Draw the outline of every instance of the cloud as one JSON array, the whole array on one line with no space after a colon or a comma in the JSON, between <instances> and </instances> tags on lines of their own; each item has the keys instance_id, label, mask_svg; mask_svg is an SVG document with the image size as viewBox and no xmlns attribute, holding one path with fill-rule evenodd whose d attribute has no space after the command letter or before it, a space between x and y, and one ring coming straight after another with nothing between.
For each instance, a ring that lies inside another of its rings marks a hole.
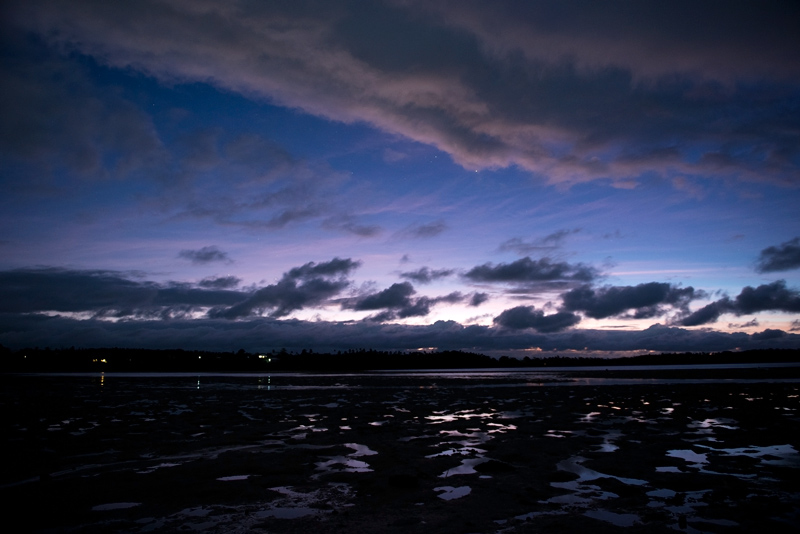
<instances>
[{"instance_id":1,"label":"cloud","mask_svg":"<svg viewBox=\"0 0 800 534\"><path fill-rule=\"evenodd\" d=\"M783 331L775 329L766 329L759 333L755 333L752 335L752 339L758 341L763 341L765 340L770 341L784 337L788 334Z\"/></svg>"},{"instance_id":2,"label":"cloud","mask_svg":"<svg viewBox=\"0 0 800 534\"><path fill-rule=\"evenodd\" d=\"M489 294L482 292L476 292L472 294L470 300L469 305L475 307L479 306L485 302L489 300Z\"/></svg>"},{"instance_id":3,"label":"cloud","mask_svg":"<svg viewBox=\"0 0 800 534\"><path fill-rule=\"evenodd\" d=\"M412 224L397 233L399 237L415 239L423 239L435 237L445 231L449 227L442 221L436 221L426 224Z\"/></svg>"},{"instance_id":4,"label":"cloud","mask_svg":"<svg viewBox=\"0 0 800 534\"><path fill-rule=\"evenodd\" d=\"M241 348L252 351L286 348L292 350L312 348L316 350L341 350L371 347L380 350L414 350L419 346L436 347L441 350L467 350L510 354L517 350L536 348L554 354L560 351L661 351L665 352L742 350L764 348L796 348L800 342L800 334L792 334L765 340L741 332L729 333L671 327L656 325L641 331L570 330L544 334L528 329L517 330L476 325L465 326L453 321L440 321L427 325L404 325L375 322L338 322L287 320L262 317L232 321L221 319L192 319L125 321L79 320L69 318L0 313L0 343L15 350L28 346L162 348L166 345L187 349L232 351Z\"/></svg>"},{"instance_id":5,"label":"cloud","mask_svg":"<svg viewBox=\"0 0 800 534\"><path fill-rule=\"evenodd\" d=\"M383 228L378 225L359 224L355 216L349 215L339 215L323 220L322 227L326 229L343 231L361 237L375 237L379 235L383 232Z\"/></svg>"},{"instance_id":6,"label":"cloud","mask_svg":"<svg viewBox=\"0 0 800 534\"><path fill-rule=\"evenodd\" d=\"M570 230L560 230L543 237L527 242L521 238L512 238L502 243L499 247L499 251L513 251L521 255L527 255L534 252L551 251L559 248L562 244L566 237L581 231L581 229L577 228Z\"/></svg>"},{"instance_id":7,"label":"cloud","mask_svg":"<svg viewBox=\"0 0 800 534\"><path fill-rule=\"evenodd\" d=\"M287 271L277 283L257 289L248 295L246 299L230 307L217 307L208 312L209 317L216 318L237 319L260 314L270 309L269 317L283 317L306 307L322 305L349 287L351 283L345 276L360 266L360 262L349 259L335 258L328 262L318 263L310 262Z\"/></svg>"},{"instance_id":8,"label":"cloud","mask_svg":"<svg viewBox=\"0 0 800 534\"><path fill-rule=\"evenodd\" d=\"M374 310L388 308L399 308L409 306L411 302L411 296L416 293L413 285L408 282L394 284L388 288L379 292L368 295L357 300L350 308L359 311L366 310Z\"/></svg>"},{"instance_id":9,"label":"cloud","mask_svg":"<svg viewBox=\"0 0 800 534\"><path fill-rule=\"evenodd\" d=\"M350 309L360 311L385 310L380 313L367 318L368 321L381 322L418 316L426 316L430 313L431 307L440 303L454 304L464 301L466 297L461 292L453 292L447 295L432 298L426 296L414 297L416 291L410 282L394 283L389 288L363 296L355 298L344 299L341 304L343 309Z\"/></svg>"},{"instance_id":10,"label":"cloud","mask_svg":"<svg viewBox=\"0 0 800 534\"><path fill-rule=\"evenodd\" d=\"M773 245L762 250L759 257L756 270L761 273L792 270L800 268L800 237L795 237L777 247Z\"/></svg>"},{"instance_id":11,"label":"cloud","mask_svg":"<svg viewBox=\"0 0 800 534\"><path fill-rule=\"evenodd\" d=\"M754 288L750 286L745 287L735 299L734 306L738 314L749 314L764 311L800 312L800 291L787 288L785 280L779 280L768 284L764 284Z\"/></svg>"},{"instance_id":12,"label":"cloud","mask_svg":"<svg viewBox=\"0 0 800 534\"><path fill-rule=\"evenodd\" d=\"M775 0L720 9L713 3L642 1L612 13L589 1L571 0L554 7L550 2L377 2L366 5L324 0L297 3L207 2L143 0L134 6L67 0L29 0L9 3L8 25L34 34L59 49L79 52L115 68L136 70L167 84L201 82L347 124L361 122L442 150L468 170L518 166L552 183L571 184L597 179L629 188L643 174L654 173L672 178L710 176L790 184L796 175L798 154L792 111L800 72L796 42L796 7ZM22 91L19 97L30 103L35 98ZM735 111L749 107L747 116Z\"/></svg>"},{"instance_id":13,"label":"cloud","mask_svg":"<svg viewBox=\"0 0 800 534\"><path fill-rule=\"evenodd\" d=\"M516 330L532 328L541 333L557 332L575 325L580 322L580 317L570 312L560 312L545 316L543 311L537 310L532 306L519 306L504 311L493 320L494 324L507 328Z\"/></svg>"},{"instance_id":14,"label":"cloud","mask_svg":"<svg viewBox=\"0 0 800 534\"><path fill-rule=\"evenodd\" d=\"M757 319L753 317L753 319L744 323L729 323L728 326L730 328L746 328L755 327L760 325Z\"/></svg>"},{"instance_id":15,"label":"cloud","mask_svg":"<svg viewBox=\"0 0 800 534\"><path fill-rule=\"evenodd\" d=\"M0 58L0 94L0 113L4 118L0 127L0 162L5 170L0 180L6 190L53 194L64 190L63 180L64 174L76 177L81 186L88 180L127 179L132 177L151 176L163 178L169 159L152 119L118 91L99 88L94 84L87 67L53 52L12 24L4 4L0 30L0 45L5 53Z\"/></svg>"},{"instance_id":16,"label":"cloud","mask_svg":"<svg viewBox=\"0 0 800 534\"><path fill-rule=\"evenodd\" d=\"M800 312L800 291L793 289L787 288L785 280L779 280L768 284L764 284L755 288L747 286L741 290L740 294L733 299L724 297L703 307L679 320L678 324L682 326L695 326L715 322L723 313L732 313L736 315L745 315L765 311L776 311L792 313Z\"/></svg>"},{"instance_id":17,"label":"cloud","mask_svg":"<svg viewBox=\"0 0 800 534\"><path fill-rule=\"evenodd\" d=\"M349 259L335 258L328 262L310 263L288 270L278 283L254 289L234 290L241 280L233 276L204 279L196 285L176 282L158 283L139 279L142 275L113 271L46 268L0 271L0 313L32 313L53 312L86 313L96 317L136 318L159 317L163 319L172 319L195 313L205 313L214 318L236 319L259 314L269 310L271 316L280 317L308 306L324 305L330 298L338 295L350 285L347 275L359 266L360 262Z\"/></svg>"},{"instance_id":18,"label":"cloud","mask_svg":"<svg viewBox=\"0 0 800 534\"><path fill-rule=\"evenodd\" d=\"M319 264L312 262L307 263L302 266L290 269L284 276L285 278L298 279L305 279L320 276L329 276L348 275L362 265L361 262L347 258L343 259L337 257L327 262L319 263Z\"/></svg>"},{"instance_id":19,"label":"cloud","mask_svg":"<svg viewBox=\"0 0 800 534\"><path fill-rule=\"evenodd\" d=\"M233 288L240 284L242 280L235 276L227 276L225 277L211 277L201 280L198 284L200 287L218 289L228 289Z\"/></svg>"},{"instance_id":20,"label":"cloud","mask_svg":"<svg viewBox=\"0 0 800 534\"><path fill-rule=\"evenodd\" d=\"M703 292L695 291L693 287L680 288L667 283L650 282L632 286L607 286L596 289L586 285L570 290L562 295L563 309L572 312L582 312L592 318L599 319L622 315L633 309L633 318L648 318L660 316L667 312L664 306L686 310L689 303L694 299L704 296Z\"/></svg>"},{"instance_id":21,"label":"cloud","mask_svg":"<svg viewBox=\"0 0 800 534\"><path fill-rule=\"evenodd\" d=\"M219 262L232 263L226 252L221 251L215 246L205 246L198 250L182 250L178 255L178 257L189 260L194 264L203 264L215 262Z\"/></svg>"},{"instance_id":22,"label":"cloud","mask_svg":"<svg viewBox=\"0 0 800 534\"><path fill-rule=\"evenodd\" d=\"M732 302L728 298L724 298L711 303L691 313L677 321L681 326L698 326L716 321L721 315L734 309Z\"/></svg>"},{"instance_id":23,"label":"cloud","mask_svg":"<svg viewBox=\"0 0 800 534\"><path fill-rule=\"evenodd\" d=\"M135 273L97 270L73 270L58 268L38 268L13 270L0 272L0 313L79 312L87 312L99 317L106 316L122 317L131 316L163 316L169 318L173 312L183 313L199 308L234 304L246 298L245 294L214 285L197 288L189 284L175 283L159 284L154 282L139 280Z\"/></svg>"},{"instance_id":24,"label":"cloud","mask_svg":"<svg viewBox=\"0 0 800 534\"><path fill-rule=\"evenodd\" d=\"M432 270L427 267L422 267L415 271L405 272L401 273L400 276L421 284L427 284L439 279L448 277L455 273L455 269L444 269Z\"/></svg>"},{"instance_id":25,"label":"cloud","mask_svg":"<svg viewBox=\"0 0 800 534\"><path fill-rule=\"evenodd\" d=\"M464 274L465 278L474 282L507 283L522 285L541 282L571 281L587 282L598 278L599 272L594 268L581 263L575 264L570 264L566 262L555 262L547 258L533 260L529 257L525 257L510 263L501 263L496 265L489 263L474 267Z\"/></svg>"}]
</instances>

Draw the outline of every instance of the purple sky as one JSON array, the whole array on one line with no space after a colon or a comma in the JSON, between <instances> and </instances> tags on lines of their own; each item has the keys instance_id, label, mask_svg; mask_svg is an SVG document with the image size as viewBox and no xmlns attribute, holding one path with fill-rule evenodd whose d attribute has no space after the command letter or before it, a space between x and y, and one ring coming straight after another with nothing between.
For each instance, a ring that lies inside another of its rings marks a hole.
<instances>
[{"instance_id":1,"label":"purple sky","mask_svg":"<svg viewBox=\"0 0 800 534\"><path fill-rule=\"evenodd\" d=\"M790 2L390 1L251 2L230 0L146 0L131 3L83 0L27 0L2 3L0 95L0 343L6 346L113 346L215 349L458 349L523 356L800 347L800 6Z\"/></svg>"}]
</instances>

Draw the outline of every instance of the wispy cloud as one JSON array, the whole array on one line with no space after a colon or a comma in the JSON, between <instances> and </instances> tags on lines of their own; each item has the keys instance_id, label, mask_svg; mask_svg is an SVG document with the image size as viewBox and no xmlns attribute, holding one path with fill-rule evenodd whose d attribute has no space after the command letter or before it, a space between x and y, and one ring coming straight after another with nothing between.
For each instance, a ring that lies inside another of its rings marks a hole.
<instances>
[{"instance_id":1,"label":"wispy cloud","mask_svg":"<svg viewBox=\"0 0 800 534\"><path fill-rule=\"evenodd\" d=\"M233 263L232 262L227 253L222 251L217 246L206 246L196 250L185 249L179 252L178 257L189 260L194 264L205 264L215 262Z\"/></svg>"},{"instance_id":2,"label":"wispy cloud","mask_svg":"<svg viewBox=\"0 0 800 534\"><path fill-rule=\"evenodd\" d=\"M421 267L415 271L401 272L400 277L422 284L427 284L437 280L449 277L455 273L455 269L431 269L427 267Z\"/></svg>"},{"instance_id":3,"label":"wispy cloud","mask_svg":"<svg viewBox=\"0 0 800 534\"><path fill-rule=\"evenodd\" d=\"M576 228L569 230L560 230L540 238L535 238L529 241L522 238L517 237L506 240L499 247L499 251L513 251L521 255L528 255L533 253L550 252L559 248L563 245L564 240L569 236L578 233L582 229Z\"/></svg>"}]
</instances>

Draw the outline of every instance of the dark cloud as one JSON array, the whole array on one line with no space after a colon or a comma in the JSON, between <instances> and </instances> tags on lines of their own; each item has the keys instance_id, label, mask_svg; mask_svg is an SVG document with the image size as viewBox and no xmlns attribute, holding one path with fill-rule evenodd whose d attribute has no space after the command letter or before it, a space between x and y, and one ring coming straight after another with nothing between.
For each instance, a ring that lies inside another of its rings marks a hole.
<instances>
[{"instance_id":1,"label":"dark cloud","mask_svg":"<svg viewBox=\"0 0 800 534\"><path fill-rule=\"evenodd\" d=\"M722 314L733 310L733 305L729 298L724 298L711 303L689 314L678 321L681 326L696 326L713 322L717 320Z\"/></svg>"},{"instance_id":2,"label":"dark cloud","mask_svg":"<svg viewBox=\"0 0 800 534\"><path fill-rule=\"evenodd\" d=\"M400 273L400 276L421 284L427 284L439 279L448 277L455 273L455 269L443 269L433 270L426 267L422 267L414 271Z\"/></svg>"},{"instance_id":3,"label":"dark cloud","mask_svg":"<svg viewBox=\"0 0 800 534\"><path fill-rule=\"evenodd\" d=\"M347 258L335 258L327 262L319 263L310 262L299 267L293 268L286 273L285 277L296 279L305 279L320 276L346 276L356 269L361 266L361 262Z\"/></svg>"},{"instance_id":4,"label":"dark cloud","mask_svg":"<svg viewBox=\"0 0 800 534\"><path fill-rule=\"evenodd\" d=\"M471 297L469 305L475 307L479 306L485 302L489 300L489 294L482 292L474 292Z\"/></svg>"},{"instance_id":5,"label":"dark cloud","mask_svg":"<svg viewBox=\"0 0 800 534\"><path fill-rule=\"evenodd\" d=\"M236 319L260 314L269 310L270 317L282 317L306 307L320 305L335 297L351 285L346 276L360 265L360 262L349 259L335 258L329 262L317 263L311 262L290 270L275 284L260 288L252 292L241 302L229 307L218 307L209 311L209 317L216 318Z\"/></svg>"},{"instance_id":6,"label":"dark cloud","mask_svg":"<svg viewBox=\"0 0 800 534\"><path fill-rule=\"evenodd\" d=\"M407 282L393 284L387 289L354 299L345 299L342 303L342 309L352 309L358 311L385 310L381 313L368 317L367 321L380 322L417 316L426 316L430 313L431 307L440 303L447 303L452 304L462 302L466 299L460 292L454 292L444 296L431 298L426 296L414 297L416 291L411 283Z\"/></svg>"},{"instance_id":7,"label":"dark cloud","mask_svg":"<svg viewBox=\"0 0 800 534\"><path fill-rule=\"evenodd\" d=\"M741 332L731 333L686 329L656 325L641 331L569 330L547 334L537 333L530 329L516 330L475 325L465 326L452 321L440 321L427 325L402 325L377 322L337 322L284 320L262 317L231 321L220 319L193 319L125 321L84 320L38 315L0 314L0 343L15 350L26 346L77 347L124 347L163 348L166 339L170 346L190 349L263 351L273 348L329 350L370 347L383 350L414 350L419 346L501 353L534 348L554 354L560 351L661 351L665 352L741 350L763 348L796 348L800 342L800 334L792 334L765 340Z\"/></svg>"},{"instance_id":8,"label":"dark cloud","mask_svg":"<svg viewBox=\"0 0 800 534\"><path fill-rule=\"evenodd\" d=\"M351 307L351 309L362 311L363 310L374 310L388 308L403 308L411 305L411 298L416 292L411 283L407 282L396 283L384 290L358 299Z\"/></svg>"},{"instance_id":9,"label":"dark cloud","mask_svg":"<svg viewBox=\"0 0 800 534\"><path fill-rule=\"evenodd\" d=\"M238 286L242 280L235 276L228 276L224 277L211 277L201 280L198 284L200 287L218 289L229 289Z\"/></svg>"},{"instance_id":10,"label":"dark cloud","mask_svg":"<svg viewBox=\"0 0 800 534\"><path fill-rule=\"evenodd\" d=\"M785 280L779 280L769 284L764 284L754 288L750 286L743 288L739 295L734 298L724 297L682 318L677 322L682 326L695 326L715 322L723 313L732 313L736 315L745 315L765 311L776 311L792 313L800 312L800 291L793 289L787 288Z\"/></svg>"},{"instance_id":11,"label":"dark cloud","mask_svg":"<svg viewBox=\"0 0 800 534\"><path fill-rule=\"evenodd\" d=\"M233 261L228 257L227 253L220 250L215 246L205 246L198 250L183 250L177 255L181 258L189 260L194 264L204 264L214 262L223 262L230 263Z\"/></svg>"},{"instance_id":12,"label":"dark cloud","mask_svg":"<svg viewBox=\"0 0 800 534\"><path fill-rule=\"evenodd\" d=\"M763 332L757 333L752 334L752 339L756 341L770 341L784 337L788 334L782 330L772 329L765 329Z\"/></svg>"},{"instance_id":13,"label":"dark cloud","mask_svg":"<svg viewBox=\"0 0 800 534\"><path fill-rule=\"evenodd\" d=\"M757 271L763 273L767 272L786 271L800 268L800 237L796 237L778 246L771 246L766 248L761 251L757 264Z\"/></svg>"},{"instance_id":14,"label":"dark cloud","mask_svg":"<svg viewBox=\"0 0 800 534\"><path fill-rule=\"evenodd\" d=\"M194 287L188 284L173 283L163 284L140 280L132 273L96 270L72 270L56 268L24 269L0 272L0 313L33 313L49 311L62 312L86 312L99 316L143 316L171 313L172 309L186 311L199 308L234 304L246 298L245 294L218 286Z\"/></svg>"},{"instance_id":15,"label":"dark cloud","mask_svg":"<svg viewBox=\"0 0 800 534\"><path fill-rule=\"evenodd\" d=\"M0 272L0 313L22 313L65 312L88 313L96 317L139 318L156 317L170 319L208 310L208 315L217 318L235 319L269 311L272 316L281 317L307 306L324 304L328 299L338 295L351 284L345 277L361 264L349 259L335 258L329 262L311 263L288 270L277 284L254 289L233 290L241 281L234 276L203 279L198 285L177 282L159 283L139 279L135 274L110 271L84 271L55 268L25 269Z\"/></svg>"},{"instance_id":16,"label":"dark cloud","mask_svg":"<svg viewBox=\"0 0 800 534\"><path fill-rule=\"evenodd\" d=\"M633 310L633 318L648 318L663 315L666 311L665 306L682 310L686 310L689 303L694 299L702 297L704 293L696 291L692 287L680 288L667 283L650 282L632 286L608 286L600 288L595 288L585 285L566 292L562 296L564 310L572 312L582 312L589 317L598 319L621 315Z\"/></svg>"},{"instance_id":17,"label":"dark cloud","mask_svg":"<svg viewBox=\"0 0 800 534\"><path fill-rule=\"evenodd\" d=\"M589 282L599 277L599 273L595 268L579 263L574 265L564 262L555 262L547 258L533 260L528 256L507 264L503 263L495 265L488 263L474 267L464 275L468 279L475 282L496 282L516 284L524 284L540 282L569 281Z\"/></svg>"},{"instance_id":18,"label":"dark cloud","mask_svg":"<svg viewBox=\"0 0 800 534\"><path fill-rule=\"evenodd\" d=\"M519 306L504 311L492 321L497 325L514 330L528 329L531 328L539 332L545 333L556 332L560 331L580 323L580 317L570 312L560 312L546 316L543 311L537 310L532 306Z\"/></svg>"},{"instance_id":19,"label":"dark cloud","mask_svg":"<svg viewBox=\"0 0 800 534\"><path fill-rule=\"evenodd\" d=\"M745 287L735 299L734 306L737 313L742 314L749 314L764 311L800 312L800 291L787 288L785 280L779 280L769 284L764 284L754 288L750 286Z\"/></svg>"}]
</instances>

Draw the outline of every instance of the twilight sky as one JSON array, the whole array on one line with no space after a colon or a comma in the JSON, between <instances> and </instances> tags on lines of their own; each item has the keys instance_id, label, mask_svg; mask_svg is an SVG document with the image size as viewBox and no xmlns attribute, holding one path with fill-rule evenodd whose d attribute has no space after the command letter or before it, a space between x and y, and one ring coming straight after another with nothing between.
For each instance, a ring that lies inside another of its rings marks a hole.
<instances>
[{"instance_id":1,"label":"twilight sky","mask_svg":"<svg viewBox=\"0 0 800 534\"><path fill-rule=\"evenodd\" d=\"M619 355L649 351L715 351L800 345L800 3L774 1L371 1L99 0L3 1L0 43L0 344L16 349L26 346L113 346L261 351L273 349L461 349L494 354L545 356L560 354Z\"/></svg>"}]
</instances>

